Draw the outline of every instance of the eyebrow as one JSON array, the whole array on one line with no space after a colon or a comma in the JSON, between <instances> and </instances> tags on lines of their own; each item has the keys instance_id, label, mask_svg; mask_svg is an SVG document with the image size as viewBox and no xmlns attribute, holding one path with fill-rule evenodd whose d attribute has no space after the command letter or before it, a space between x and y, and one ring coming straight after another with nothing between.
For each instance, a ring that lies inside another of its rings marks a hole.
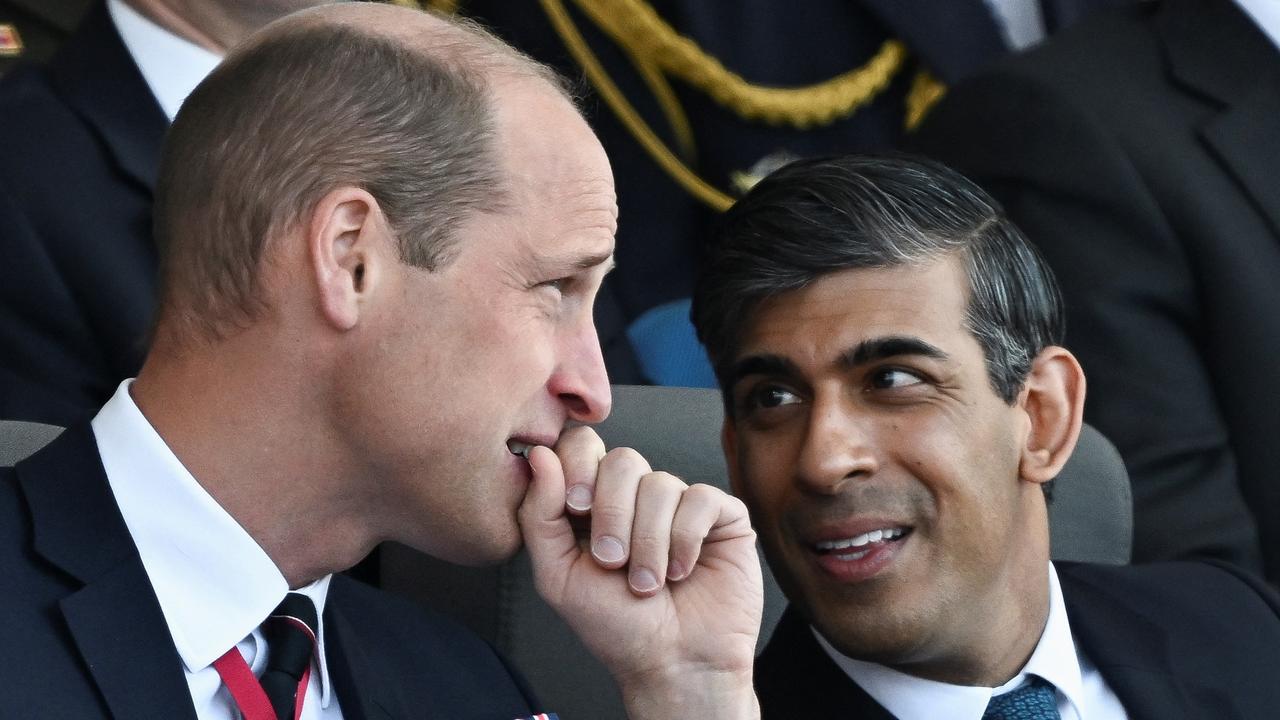
<instances>
[{"instance_id":1,"label":"eyebrow","mask_svg":"<svg viewBox=\"0 0 1280 720\"><path fill-rule=\"evenodd\" d=\"M606 263L605 273L612 271L616 266L613 251L582 255L574 254L539 258L536 263L545 270L550 271L566 268L576 271L591 269Z\"/></svg>"},{"instance_id":2,"label":"eyebrow","mask_svg":"<svg viewBox=\"0 0 1280 720\"><path fill-rule=\"evenodd\" d=\"M910 336L889 336L865 340L840 354L839 364L848 368L855 367L891 357L902 356L920 356L942 360L949 359L949 355L940 349L916 337Z\"/></svg>"},{"instance_id":3,"label":"eyebrow","mask_svg":"<svg viewBox=\"0 0 1280 720\"><path fill-rule=\"evenodd\" d=\"M841 367L852 368L892 357L916 355L942 360L949 359L949 355L940 349L918 338L910 336L888 336L863 341L841 353L837 361ZM733 364L729 370L726 387L732 388L744 377L755 375L782 377L794 377L800 374L798 367L790 360L780 355L772 354L757 354L744 357Z\"/></svg>"}]
</instances>

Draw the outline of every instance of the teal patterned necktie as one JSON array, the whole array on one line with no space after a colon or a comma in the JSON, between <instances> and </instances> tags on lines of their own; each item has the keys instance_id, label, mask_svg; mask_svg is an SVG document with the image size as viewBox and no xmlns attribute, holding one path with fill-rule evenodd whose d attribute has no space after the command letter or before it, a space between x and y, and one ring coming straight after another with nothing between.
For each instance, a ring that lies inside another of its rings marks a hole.
<instances>
[{"instance_id":1,"label":"teal patterned necktie","mask_svg":"<svg viewBox=\"0 0 1280 720\"><path fill-rule=\"evenodd\" d=\"M1029 682L1010 692L991 698L981 720L1061 720L1057 708L1056 695L1053 686L1041 678L1032 675Z\"/></svg>"}]
</instances>

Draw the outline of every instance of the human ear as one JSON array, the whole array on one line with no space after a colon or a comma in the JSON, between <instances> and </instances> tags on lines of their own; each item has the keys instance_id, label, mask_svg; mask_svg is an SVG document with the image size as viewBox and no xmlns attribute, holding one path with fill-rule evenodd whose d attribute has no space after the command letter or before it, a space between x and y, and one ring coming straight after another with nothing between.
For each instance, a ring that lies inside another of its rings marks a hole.
<instances>
[{"instance_id":1,"label":"human ear","mask_svg":"<svg viewBox=\"0 0 1280 720\"><path fill-rule=\"evenodd\" d=\"M1051 346L1041 351L1036 357L1017 401L1029 420L1029 425L1022 450L1019 469L1021 478L1036 483L1048 482L1057 476L1074 450L1081 430L1085 389L1084 374L1076 358L1063 347Z\"/></svg>"},{"instance_id":2,"label":"human ear","mask_svg":"<svg viewBox=\"0 0 1280 720\"><path fill-rule=\"evenodd\" d=\"M380 266L390 234L377 202L367 191L353 187L344 187L330 192L316 206L308 226L308 252L312 273L318 292L319 308L323 317L336 329L349 330L358 323L362 306L379 279Z\"/></svg>"}]
</instances>

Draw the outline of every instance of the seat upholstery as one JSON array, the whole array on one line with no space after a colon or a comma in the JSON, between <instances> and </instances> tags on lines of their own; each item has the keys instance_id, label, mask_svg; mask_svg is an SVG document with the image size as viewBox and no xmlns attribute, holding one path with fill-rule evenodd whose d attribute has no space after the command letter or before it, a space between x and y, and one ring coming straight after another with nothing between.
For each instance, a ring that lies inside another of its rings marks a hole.
<instances>
[{"instance_id":1,"label":"seat upholstery","mask_svg":"<svg viewBox=\"0 0 1280 720\"><path fill-rule=\"evenodd\" d=\"M0 467L9 467L46 445L59 435L63 429L57 426L25 421L0 420Z\"/></svg>"},{"instance_id":2,"label":"seat upholstery","mask_svg":"<svg viewBox=\"0 0 1280 720\"><path fill-rule=\"evenodd\" d=\"M529 681L546 705L564 718L602 719L624 718L620 695L608 675L534 591L528 557L523 553L503 565L489 568L461 568L425 556L397 544L383 547L381 574L383 587L455 615L493 643ZM669 471L691 482L703 482L728 490L726 467L718 439L723 416L719 392L707 389L664 387L614 386L614 409L609 419L596 428L609 447L630 446L647 456L654 468ZM1086 426L1074 454L1053 486L1050 514L1052 552L1055 559L1122 564L1128 562L1132 536L1132 504L1127 475L1117 452L1103 436ZM785 599L765 566L765 608L760 647L764 645L785 606Z\"/></svg>"}]
</instances>

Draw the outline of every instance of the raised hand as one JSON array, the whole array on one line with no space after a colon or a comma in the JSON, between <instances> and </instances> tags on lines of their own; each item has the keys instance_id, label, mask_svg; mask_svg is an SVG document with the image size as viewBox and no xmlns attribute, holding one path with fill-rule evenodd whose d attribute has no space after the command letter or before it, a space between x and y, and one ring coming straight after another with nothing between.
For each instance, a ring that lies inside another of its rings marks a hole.
<instances>
[{"instance_id":1,"label":"raised hand","mask_svg":"<svg viewBox=\"0 0 1280 720\"><path fill-rule=\"evenodd\" d=\"M519 515L538 590L617 679L632 720L668 718L749 718L759 716L750 680L761 617L763 598L761 570L745 505L710 485L689 486L670 474L653 471L641 455L625 447L608 452L593 430L583 427L567 430L553 449L538 446L529 453L534 478ZM590 520L590 537L575 536L571 514Z\"/></svg>"}]
</instances>

